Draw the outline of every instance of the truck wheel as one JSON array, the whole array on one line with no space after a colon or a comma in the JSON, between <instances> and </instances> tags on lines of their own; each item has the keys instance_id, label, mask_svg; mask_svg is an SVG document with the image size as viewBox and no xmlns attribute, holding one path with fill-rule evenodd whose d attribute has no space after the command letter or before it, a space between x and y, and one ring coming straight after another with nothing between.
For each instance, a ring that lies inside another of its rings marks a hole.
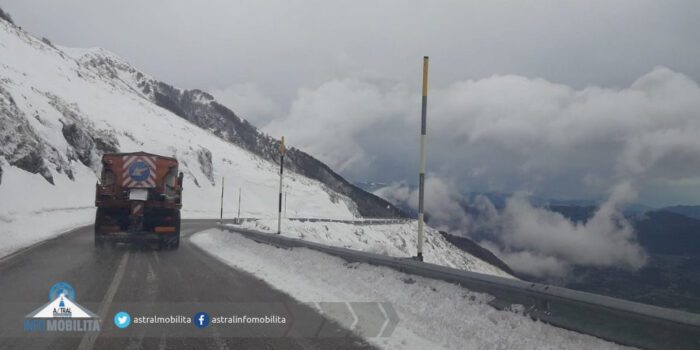
<instances>
[{"instance_id":1,"label":"truck wheel","mask_svg":"<svg viewBox=\"0 0 700 350\"><path fill-rule=\"evenodd\" d=\"M181 220L180 211L176 209L175 222L175 228L176 226L175 234L173 240L172 249L176 250L179 248L180 238L181 224Z\"/></svg>"},{"instance_id":2,"label":"truck wheel","mask_svg":"<svg viewBox=\"0 0 700 350\"><path fill-rule=\"evenodd\" d=\"M179 235L175 234L173 234L165 237L161 237L159 241L159 249L161 250L165 249L169 250L173 250L178 249L179 245Z\"/></svg>"},{"instance_id":3,"label":"truck wheel","mask_svg":"<svg viewBox=\"0 0 700 350\"><path fill-rule=\"evenodd\" d=\"M95 216L94 231L94 244L95 248L99 249L104 248L104 240L101 236L100 238L99 227L101 226L102 222L103 211L102 208L97 208Z\"/></svg>"},{"instance_id":4,"label":"truck wheel","mask_svg":"<svg viewBox=\"0 0 700 350\"><path fill-rule=\"evenodd\" d=\"M173 212L174 220L175 232L161 237L159 241L159 249L176 250L179 248L180 238L180 212L177 210Z\"/></svg>"}]
</instances>

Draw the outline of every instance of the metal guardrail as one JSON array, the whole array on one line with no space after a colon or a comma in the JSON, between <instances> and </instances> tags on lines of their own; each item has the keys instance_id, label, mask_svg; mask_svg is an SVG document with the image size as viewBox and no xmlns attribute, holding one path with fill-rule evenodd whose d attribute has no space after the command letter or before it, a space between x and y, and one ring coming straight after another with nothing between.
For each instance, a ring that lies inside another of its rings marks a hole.
<instances>
[{"instance_id":1,"label":"metal guardrail","mask_svg":"<svg viewBox=\"0 0 700 350\"><path fill-rule=\"evenodd\" d=\"M299 247L307 248L337 256L351 262L357 262L389 267L406 273L458 284L472 291L487 293L495 298L490 304L495 307L501 309L514 305L523 305L528 316L555 326L590 335L621 344L648 349L700 349L700 314L696 314L648 305L564 288L470 272L417 261L407 258L397 258L311 242L283 236L223 225L223 229L239 233L256 241L288 248Z\"/></svg>"},{"instance_id":2,"label":"metal guardrail","mask_svg":"<svg viewBox=\"0 0 700 350\"><path fill-rule=\"evenodd\" d=\"M355 225L377 225L400 224L415 221L415 219L366 219L348 220L338 219L316 218L305 218L294 217L290 218L284 218L284 220L303 222L318 222L339 223ZM260 218L250 217L243 217L245 218L224 219L225 222L232 222L239 225L242 222L250 222L260 220Z\"/></svg>"},{"instance_id":3,"label":"metal guardrail","mask_svg":"<svg viewBox=\"0 0 700 350\"><path fill-rule=\"evenodd\" d=\"M370 219L348 220L336 219L314 218L286 218L291 221L310 222L319 222L340 223L356 225L379 225L396 224L400 224L412 221L413 219Z\"/></svg>"}]
</instances>

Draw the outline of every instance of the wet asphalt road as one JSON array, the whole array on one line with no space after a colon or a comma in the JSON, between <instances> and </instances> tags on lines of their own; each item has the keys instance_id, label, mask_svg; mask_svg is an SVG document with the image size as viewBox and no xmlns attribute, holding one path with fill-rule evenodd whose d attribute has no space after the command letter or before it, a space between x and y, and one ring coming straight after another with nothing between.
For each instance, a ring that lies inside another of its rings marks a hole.
<instances>
[{"instance_id":1,"label":"wet asphalt road","mask_svg":"<svg viewBox=\"0 0 700 350\"><path fill-rule=\"evenodd\" d=\"M188 241L191 234L213 227L217 223L212 220L183 220L181 245L178 251L160 251L144 247L123 245L98 251L94 249L92 227L82 227L13 255L0 259L0 349L262 349L315 349L372 348L365 341L350 334L346 330L324 318L313 309L296 301L252 275L232 268L211 257ZM48 302L48 291L53 284L60 281L71 283L76 292L76 302L102 317L102 331L98 333L73 332L69 333L26 333L22 327L22 319L30 312ZM284 326L249 326L245 328L213 324L204 329L198 329L192 325L133 325L125 330L116 329L112 320L115 314L123 309L135 316L179 314L191 316L197 311L206 310L213 317L217 314L224 315L238 309L253 312L282 314L292 320Z\"/></svg>"}]
</instances>

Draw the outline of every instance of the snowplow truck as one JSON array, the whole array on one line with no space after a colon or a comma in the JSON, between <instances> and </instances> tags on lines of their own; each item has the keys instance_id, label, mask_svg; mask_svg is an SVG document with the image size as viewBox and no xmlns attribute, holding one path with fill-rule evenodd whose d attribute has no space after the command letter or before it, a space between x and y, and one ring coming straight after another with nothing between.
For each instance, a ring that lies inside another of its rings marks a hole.
<instances>
[{"instance_id":1,"label":"snowplow truck","mask_svg":"<svg viewBox=\"0 0 700 350\"><path fill-rule=\"evenodd\" d=\"M102 248L107 244L144 242L149 243L157 243L160 249L177 249L180 241L180 210L182 206L182 192L183 174L178 171L178 163L177 159L141 152L134 153L112 153L103 155L101 176L96 186L95 204L97 208L94 228L95 248Z\"/></svg>"}]
</instances>

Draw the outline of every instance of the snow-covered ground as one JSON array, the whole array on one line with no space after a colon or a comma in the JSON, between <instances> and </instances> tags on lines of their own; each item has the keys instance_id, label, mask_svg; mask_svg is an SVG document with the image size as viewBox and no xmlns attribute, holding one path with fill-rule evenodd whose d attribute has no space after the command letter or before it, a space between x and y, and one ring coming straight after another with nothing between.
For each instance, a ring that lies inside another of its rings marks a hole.
<instances>
[{"instance_id":1,"label":"snow-covered ground","mask_svg":"<svg viewBox=\"0 0 700 350\"><path fill-rule=\"evenodd\" d=\"M318 222L283 220L282 229L282 235L325 244L397 257L409 257L415 255L417 238L417 222L413 221L397 224L356 225L347 223L327 222ZM426 226L425 234L424 253L425 262L476 272L510 278L514 277L500 269L461 250L450 243L435 229ZM269 232L277 232L277 219L262 219L243 222L242 226L251 229Z\"/></svg>"},{"instance_id":2,"label":"snow-covered ground","mask_svg":"<svg viewBox=\"0 0 700 350\"><path fill-rule=\"evenodd\" d=\"M410 276L388 268L346 262L339 258L306 249L281 249L258 243L233 233L213 229L195 234L191 238L192 242L230 266L250 272L280 290L302 302L391 302L399 317L399 322L391 337L376 337L367 339L379 347L387 349L506 349L620 349L624 347L589 336L565 330L532 320L517 311L498 311L487 304L490 297L484 294L470 292L456 285L415 276Z\"/></svg>"}]
</instances>

